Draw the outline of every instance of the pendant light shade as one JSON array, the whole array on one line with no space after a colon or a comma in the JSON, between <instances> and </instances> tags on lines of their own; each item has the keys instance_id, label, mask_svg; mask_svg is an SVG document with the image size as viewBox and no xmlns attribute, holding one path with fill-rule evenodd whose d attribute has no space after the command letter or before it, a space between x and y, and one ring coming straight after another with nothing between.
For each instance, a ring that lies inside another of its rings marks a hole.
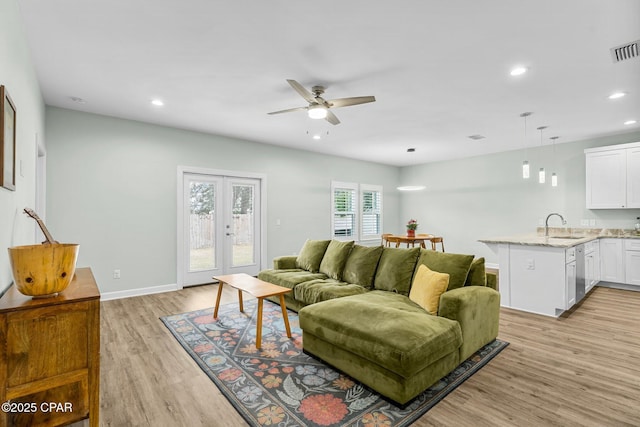
<instances>
[{"instance_id":1,"label":"pendant light shade","mask_svg":"<svg viewBox=\"0 0 640 427\"><path fill-rule=\"evenodd\" d=\"M544 166L539 169L538 180L539 184L545 184L546 180L546 175ZM542 156L543 136L543 130L547 128L547 126L541 126L536 129L540 131L540 156Z\"/></svg>"},{"instance_id":2,"label":"pendant light shade","mask_svg":"<svg viewBox=\"0 0 640 427\"><path fill-rule=\"evenodd\" d=\"M530 178L530 171L529 162L526 160L524 160L522 166L522 175L523 179L527 179Z\"/></svg>"},{"instance_id":3,"label":"pendant light shade","mask_svg":"<svg viewBox=\"0 0 640 427\"><path fill-rule=\"evenodd\" d=\"M556 158L555 145L556 141L559 137L558 136L554 136L550 138L552 140L553 152L553 156L554 168L555 170ZM557 172L552 172L551 179L551 183L552 187L557 187L558 185L558 177L556 173Z\"/></svg>"},{"instance_id":4,"label":"pendant light shade","mask_svg":"<svg viewBox=\"0 0 640 427\"><path fill-rule=\"evenodd\" d=\"M526 123L528 115L529 117L532 113L530 112L524 112L520 114L520 117L523 117L524 121L524 134L525 154L525 158L527 154L526 145L527 147L527 125ZM530 177L530 173L529 164L528 160L524 160L522 166L522 178L525 179L529 179Z\"/></svg>"}]
</instances>

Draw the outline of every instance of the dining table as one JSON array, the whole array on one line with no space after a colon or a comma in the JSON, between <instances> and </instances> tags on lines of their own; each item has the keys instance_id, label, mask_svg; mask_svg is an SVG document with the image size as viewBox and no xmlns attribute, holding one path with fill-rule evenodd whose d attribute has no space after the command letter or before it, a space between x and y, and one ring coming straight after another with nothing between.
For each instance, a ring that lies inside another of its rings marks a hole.
<instances>
[{"instance_id":1,"label":"dining table","mask_svg":"<svg viewBox=\"0 0 640 427\"><path fill-rule=\"evenodd\" d=\"M416 244L420 244L420 248L426 248L425 241L430 241L437 236L430 234L417 234L414 236L402 235L398 235L390 234L383 237L384 240L389 243L389 246L394 243L396 248L400 247L401 244L405 244L409 247L415 247Z\"/></svg>"}]
</instances>

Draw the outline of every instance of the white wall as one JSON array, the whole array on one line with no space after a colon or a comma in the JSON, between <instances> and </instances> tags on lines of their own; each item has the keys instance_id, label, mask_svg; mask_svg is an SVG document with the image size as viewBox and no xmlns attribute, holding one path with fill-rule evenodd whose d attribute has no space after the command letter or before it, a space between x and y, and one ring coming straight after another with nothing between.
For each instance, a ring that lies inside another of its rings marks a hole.
<instances>
[{"instance_id":1,"label":"white wall","mask_svg":"<svg viewBox=\"0 0 640 427\"><path fill-rule=\"evenodd\" d=\"M4 292L13 281L6 248L18 245L33 244L35 237L35 222L21 213L24 207L35 207L35 197L36 134L42 142L44 138L44 106L23 29L17 1L11 0L0 0L0 84L5 86L15 105L17 125L16 130L16 191L10 191L0 187L0 293Z\"/></svg>"},{"instance_id":2,"label":"white wall","mask_svg":"<svg viewBox=\"0 0 640 427\"><path fill-rule=\"evenodd\" d=\"M533 149L512 151L458 160L440 162L402 168L401 179L402 184L427 185L427 191L404 194L401 200L401 213L405 219L416 218L420 224L419 231L443 235L447 251L485 256L488 262L497 263L497 256L477 239L535 232L540 220L544 220L549 213L558 212L564 216L570 227L581 227L581 219L595 219L597 228L633 228L640 211L636 209L604 210L585 210L585 148L640 141L640 131L618 135L568 143L556 144L555 155L551 146ZM531 165L531 177L528 181L521 178L521 165L526 155ZM545 167L548 176L546 185L537 183L537 172L540 166ZM550 187L550 173L554 170L558 173L559 187ZM560 226L559 218L552 218L549 225Z\"/></svg>"},{"instance_id":3,"label":"white wall","mask_svg":"<svg viewBox=\"0 0 640 427\"><path fill-rule=\"evenodd\" d=\"M330 180L384 185L384 222L393 228L400 223L399 194L395 189L398 184L399 168L211 135L204 134L56 108L47 107L47 199L48 225L56 240L80 244L78 266L91 266L102 293L176 284L176 177L178 165L258 173L267 175L267 259L269 268L273 257L298 252L306 238L328 238L330 234ZM121 280L112 279L112 271L117 268L121 270ZM305 139L300 144L312 143Z\"/></svg>"}]
</instances>

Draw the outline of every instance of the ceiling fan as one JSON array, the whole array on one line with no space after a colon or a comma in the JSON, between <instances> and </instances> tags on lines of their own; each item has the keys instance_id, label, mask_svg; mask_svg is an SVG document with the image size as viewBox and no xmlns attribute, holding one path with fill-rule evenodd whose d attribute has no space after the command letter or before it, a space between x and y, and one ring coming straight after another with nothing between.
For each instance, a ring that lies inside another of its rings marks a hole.
<instances>
[{"instance_id":1,"label":"ceiling fan","mask_svg":"<svg viewBox=\"0 0 640 427\"><path fill-rule=\"evenodd\" d=\"M375 102L375 96L370 96L354 97L325 100L322 95L326 89L322 86L312 86L312 93L305 89L301 84L294 80L288 79L287 82L310 104L307 106L277 111L268 113L269 115L307 110L309 117L316 119L325 119L333 125L338 125L340 121L329 109L336 108L362 104L371 102Z\"/></svg>"}]
</instances>

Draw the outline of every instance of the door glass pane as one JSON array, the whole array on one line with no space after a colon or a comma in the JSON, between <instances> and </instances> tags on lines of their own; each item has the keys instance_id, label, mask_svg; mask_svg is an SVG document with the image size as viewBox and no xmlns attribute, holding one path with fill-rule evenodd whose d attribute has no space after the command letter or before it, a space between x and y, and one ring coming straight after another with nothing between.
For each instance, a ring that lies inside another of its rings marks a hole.
<instances>
[{"instance_id":1,"label":"door glass pane","mask_svg":"<svg viewBox=\"0 0 640 427\"><path fill-rule=\"evenodd\" d=\"M192 181L190 184L190 208L189 231L189 271L198 271L216 269L215 254L216 243L215 228L216 188L214 183Z\"/></svg>"},{"instance_id":2,"label":"door glass pane","mask_svg":"<svg viewBox=\"0 0 640 427\"><path fill-rule=\"evenodd\" d=\"M254 247L255 243L254 238L255 229L254 214L254 185L233 184L232 208L233 226L232 237L233 241L232 248L232 266L250 265L255 263L254 256Z\"/></svg>"}]
</instances>

